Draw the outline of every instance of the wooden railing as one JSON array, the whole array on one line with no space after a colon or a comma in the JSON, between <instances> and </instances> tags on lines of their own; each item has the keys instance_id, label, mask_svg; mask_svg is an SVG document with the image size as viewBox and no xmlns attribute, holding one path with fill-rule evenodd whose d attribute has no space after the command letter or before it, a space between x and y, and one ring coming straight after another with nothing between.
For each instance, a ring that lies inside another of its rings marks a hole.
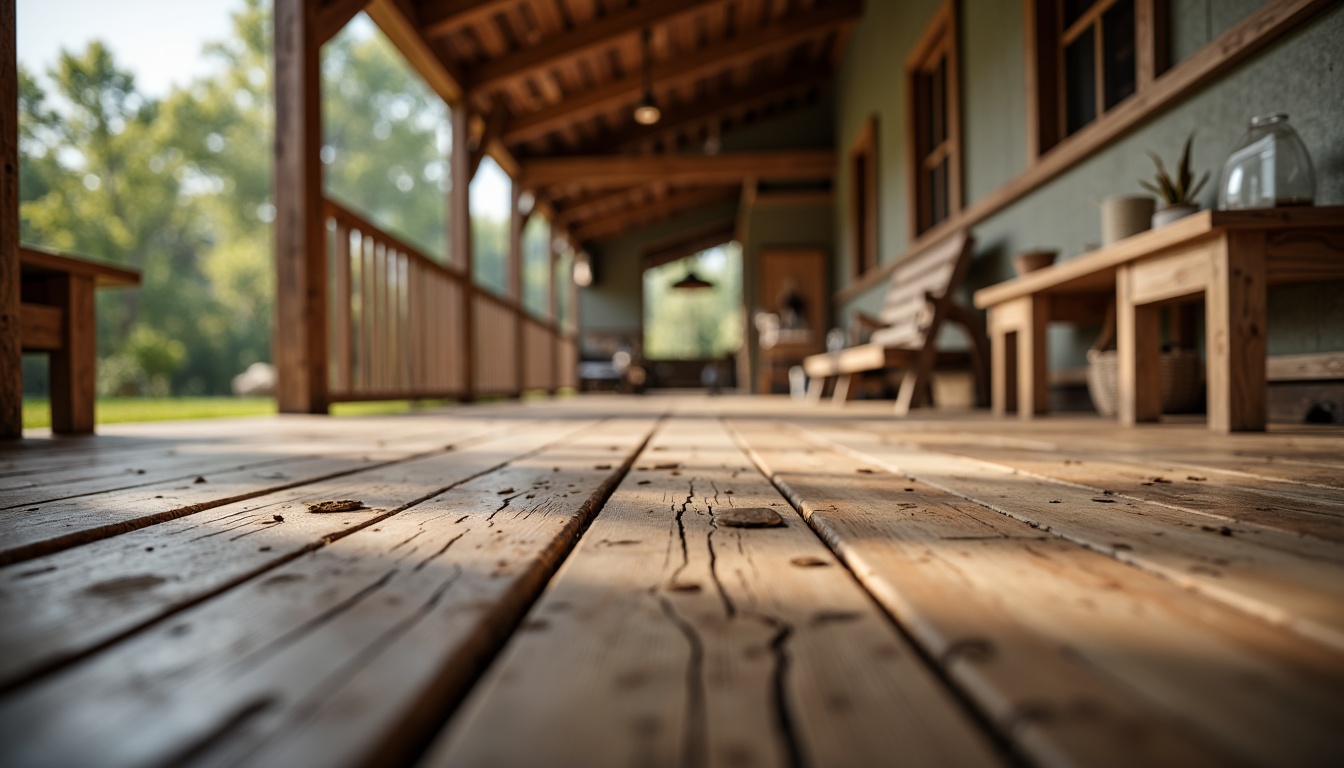
<instances>
[{"instance_id":1,"label":"wooden railing","mask_svg":"<svg viewBox=\"0 0 1344 768\"><path fill-rule=\"evenodd\" d=\"M551 323L528 316L515 302L480 291L458 269L441 264L333 201L326 200L324 210L328 242L329 340L328 389L330 402L388 399L470 398L479 395L517 395L526 390L554 390L575 384L577 359L574 339ZM468 362L464 302L469 302L474 357Z\"/></svg>"}]
</instances>

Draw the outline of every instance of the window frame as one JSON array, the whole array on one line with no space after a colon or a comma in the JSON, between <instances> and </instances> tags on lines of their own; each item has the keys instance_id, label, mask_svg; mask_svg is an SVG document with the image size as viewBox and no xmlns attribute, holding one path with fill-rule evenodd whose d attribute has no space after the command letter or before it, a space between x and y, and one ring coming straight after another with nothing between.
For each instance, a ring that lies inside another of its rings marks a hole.
<instances>
[{"instance_id":1,"label":"window frame","mask_svg":"<svg viewBox=\"0 0 1344 768\"><path fill-rule=\"evenodd\" d=\"M880 265L879 251L878 208L877 120L873 115L865 120L849 150L850 220L850 251L851 273L855 278L859 278Z\"/></svg>"},{"instance_id":2,"label":"window frame","mask_svg":"<svg viewBox=\"0 0 1344 768\"><path fill-rule=\"evenodd\" d=\"M936 11L908 56L905 65L907 165L908 169L910 241L917 240L920 236L959 214L963 206L960 66L956 0L946 0ZM940 63L944 61L945 138L936 145L925 148L918 120L924 90L921 84ZM943 217L933 221L931 191L926 185L926 165L930 162L940 163L947 160L946 211Z\"/></svg>"},{"instance_id":3,"label":"window frame","mask_svg":"<svg viewBox=\"0 0 1344 768\"><path fill-rule=\"evenodd\" d=\"M1101 19L1107 11L1122 0L1098 0L1066 30L1063 24L1063 0L1024 0L1025 40L1027 71L1028 161L1034 162L1060 144L1099 131L1110 116L1124 105L1143 95L1170 65L1168 34L1170 13L1167 0L1134 0L1135 58L1135 87L1133 92L1109 107L1105 107L1105 54L1102 43ZM1085 34L1094 34L1094 118L1071 133L1067 132L1064 55L1066 46Z\"/></svg>"}]
</instances>

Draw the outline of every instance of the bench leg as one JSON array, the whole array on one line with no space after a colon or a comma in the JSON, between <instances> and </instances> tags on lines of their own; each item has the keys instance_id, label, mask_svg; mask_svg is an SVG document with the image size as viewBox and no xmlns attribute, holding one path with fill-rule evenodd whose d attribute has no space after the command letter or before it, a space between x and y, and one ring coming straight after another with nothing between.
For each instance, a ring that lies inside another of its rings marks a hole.
<instances>
[{"instance_id":1,"label":"bench leg","mask_svg":"<svg viewBox=\"0 0 1344 768\"><path fill-rule=\"evenodd\" d=\"M823 394L826 384L827 377L820 376L810 378L806 392L806 402L811 405L819 404L822 400Z\"/></svg>"},{"instance_id":2,"label":"bench leg","mask_svg":"<svg viewBox=\"0 0 1344 768\"><path fill-rule=\"evenodd\" d=\"M836 380L834 391L832 395L832 404L842 407L849 398L853 374L846 373L838 376Z\"/></svg>"},{"instance_id":3,"label":"bench leg","mask_svg":"<svg viewBox=\"0 0 1344 768\"><path fill-rule=\"evenodd\" d=\"M62 349L50 353L50 384L52 432L62 434L88 434L94 431L95 350L94 281L89 277L63 275L52 280L53 299L65 310L66 324L63 330Z\"/></svg>"},{"instance_id":4,"label":"bench leg","mask_svg":"<svg viewBox=\"0 0 1344 768\"><path fill-rule=\"evenodd\" d=\"M1009 354L1008 331L996 328L991 331L990 370L991 413L996 417L1003 417L1007 414L1010 395L1009 388Z\"/></svg>"},{"instance_id":5,"label":"bench leg","mask_svg":"<svg viewBox=\"0 0 1344 768\"><path fill-rule=\"evenodd\" d=\"M1137 423L1159 421L1161 414L1161 326L1160 307L1153 305L1139 305L1135 303L1131 282L1131 270L1123 265L1117 272L1116 332L1117 336L1117 406L1119 422L1129 427Z\"/></svg>"}]
</instances>

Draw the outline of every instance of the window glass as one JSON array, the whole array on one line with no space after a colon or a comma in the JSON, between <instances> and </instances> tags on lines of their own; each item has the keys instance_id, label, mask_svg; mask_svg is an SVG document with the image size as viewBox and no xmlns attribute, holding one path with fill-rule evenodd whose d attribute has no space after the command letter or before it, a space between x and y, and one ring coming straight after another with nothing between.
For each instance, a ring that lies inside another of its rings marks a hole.
<instances>
[{"instance_id":1,"label":"window glass","mask_svg":"<svg viewBox=\"0 0 1344 768\"><path fill-rule=\"evenodd\" d=\"M536 317L545 318L549 309L547 293L550 284L551 248L551 224L541 213L533 213L523 231L522 301L525 310Z\"/></svg>"},{"instance_id":2,"label":"window glass","mask_svg":"<svg viewBox=\"0 0 1344 768\"><path fill-rule=\"evenodd\" d=\"M493 159L486 155L470 185L469 192L472 238L473 275L477 285L503 297L507 292L507 268L511 196L511 179Z\"/></svg>"},{"instance_id":3,"label":"window glass","mask_svg":"<svg viewBox=\"0 0 1344 768\"><path fill-rule=\"evenodd\" d=\"M1095 36L1089 32L1085 32L1065 48L1064 58L1065 122L1065 135L1071 134L1094 120L1096 116Z\"/></svg>"}]
</instances>

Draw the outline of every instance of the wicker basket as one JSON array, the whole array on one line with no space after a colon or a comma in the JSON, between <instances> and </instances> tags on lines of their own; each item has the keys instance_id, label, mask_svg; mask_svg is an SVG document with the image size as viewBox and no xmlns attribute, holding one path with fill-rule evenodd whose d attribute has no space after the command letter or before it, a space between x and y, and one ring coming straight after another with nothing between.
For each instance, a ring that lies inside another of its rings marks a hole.
<instances>
[{"instance_id":1,"label":"wicker basket","mask_svg":"<svg viewBox=\"0 0 1344 768\"><path fill-rule=\"evenodd\" d=\"M1198 408L1202 394L1201 369L1199 355L1195 350L1175 349L1161 353L1161 400L1163 413L1183 413L1192 411ZM1114 350L1101 351L1094 349L1088 351L1087 381L1089 394L1097 411L1104 416L1114 416L1118 409L1118 353Z\"/></svg>"}]
</instances>

